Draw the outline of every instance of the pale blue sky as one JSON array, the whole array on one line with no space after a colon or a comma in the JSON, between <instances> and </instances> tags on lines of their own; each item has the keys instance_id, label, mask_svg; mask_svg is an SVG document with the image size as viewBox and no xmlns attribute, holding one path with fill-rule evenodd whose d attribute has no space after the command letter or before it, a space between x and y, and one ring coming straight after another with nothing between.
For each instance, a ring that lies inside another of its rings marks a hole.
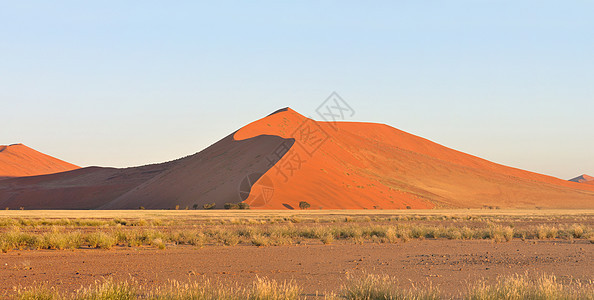
<instances>
[{"instance_id":1,"label":"pale blue sky","mask_svg":"<svg viewBox=\"0 0 594 300\"><path fill-rule=\"evenodd\" d=\"M585 172L594 175L594 132L591 124L594 113L594 4L590 1L474 1L459 1L265 1L200 3L187 1L0 1L0 144L23 143L47 153L83 166L95 165L124 167L170 160L199 151L238 128L281 107L289 106L305 115L313 116L318 105L335 90L357 111L353 120L383 123L493 161L567 179Z\"/></svg>"}]
</instances>

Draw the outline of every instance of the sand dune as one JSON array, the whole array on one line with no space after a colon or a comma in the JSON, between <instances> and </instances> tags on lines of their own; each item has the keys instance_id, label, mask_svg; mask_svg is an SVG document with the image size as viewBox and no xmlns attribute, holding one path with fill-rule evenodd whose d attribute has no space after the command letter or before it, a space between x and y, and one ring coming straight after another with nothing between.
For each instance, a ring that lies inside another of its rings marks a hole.
<instances>
[{"instance_id":1,"label":"sand dune","mask_svg":"<svg viewBox=\"0 0 594 300\"><path fill-rule=\"evenodd\" d=\"M196 154L170 162L124 169L92 167L51 175L7 179L0 182L0 207L39 209L136 209L142 206L148 209L155 208L183 208L215 202L220 209L226 202L238 202L242 201L239 191L242 180L250 174L264 174L269 167L264 154L273 150L276 145L285 142L282 138L274 136L260 136L242 141L234 141L231 135Z\"/></svg>"},{"instance_id":2,"label":"sand dune","mask_svg":"<svg viewBox=\"0 0 594 300\"><path fill-rule=\"evenodd\" d=\"M588 184L594 185L594 177L584 174L579 176L569 180L569 181Z\"/></svg>"},{"instance_id":3,"label":"sand dune","mask_svg":"<svg viewBox=\"0 0 594 300\"><path fill-rule=\"evenodd\" d=\"M15 145L4 146L0 146L0 178L7 177L17 177L41 175L55 173L77 169L80 167L66 162L47 155L30 148L22 144L13 144Z\"/></svg>"},{"instance_id":4,"label":"sand dune","mask_svg":"<svg viewBox=\"0 0 594 300\"><path fill-rule=\"evenodd\" d=\"M254 208L269 209L296 209L301 201L309 202L311 209L333 209L480 208L484 207L519 208L594 208L594 185L586 185L504 166L439 145L383 124L342 122L336 123L318 122L304 117L291 109L281 109L266 117L250 124L200 152L171 162L124 169L93 167L49 175L0 180L0 207L59 209L135 209L141 206L147 208L189 208L215 202L220 209L224 203L245 201Z\"/></svg>"},{"instance_id":5,"label":"sand dune","mask_svg":"<svg viewBox=\"0 0 594 300\"><path fill-rule=\"evenodd\" d=\"M314 208L404 208L463 207L474 208L487 206L504 208L557 207L575 208L594 207L594 188L552 177L508 167L453 150L424 139L382 124L341 122L333 124L310 120L289 109L247 125L234 135L239 140L262 134L276 135L296 139L295 146L265 176L271 179L275 188L273 198L263 205L252 205L267 208L297 207L300 201L307 201ZM252 203L258 195L254 194L245 202Z\"/></svg>"}]
</instances>

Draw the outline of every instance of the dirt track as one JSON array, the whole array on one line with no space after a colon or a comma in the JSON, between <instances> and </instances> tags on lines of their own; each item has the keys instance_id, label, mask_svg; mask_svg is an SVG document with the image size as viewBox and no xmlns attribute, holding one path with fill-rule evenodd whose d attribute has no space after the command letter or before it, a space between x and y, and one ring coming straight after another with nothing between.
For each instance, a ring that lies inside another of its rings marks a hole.
<instances>
[{"instance_id":1,"label":"dirt track","mask_svg":"<svg viewBox=\"0 0 594 300\"><path fill-rule=\"evenodd\" d=\"M236 282L241 285L251 283L257 276L280 280L293 280L304 289L305 294L311 295L320 292L338 290L349 274L356 274L363 271L376 274L388 274L400 278L400 284L404 286L430 283L444 291L456 294L460 285L482 278L489 279L500 275L525 272L555 274L559 279L569 278L587 280L594 278L594 245L586 241L515 241L497 244L490 241L414 240L406 243L354 245L350 244L265 247L244 246L228 247L213 246L202 248L195 248L187 246L172 246L164 250L150 248L119 248L112 250L38 251L14 251L0 255L0 293L10 293L16 285L29 286L43 281L66 290L74 290L103 277L111 276L122 279L132 277L142 284L161 284L170 279L182 280L206 278L217 278L230 283Z\"/></svg>"}]
</instances>

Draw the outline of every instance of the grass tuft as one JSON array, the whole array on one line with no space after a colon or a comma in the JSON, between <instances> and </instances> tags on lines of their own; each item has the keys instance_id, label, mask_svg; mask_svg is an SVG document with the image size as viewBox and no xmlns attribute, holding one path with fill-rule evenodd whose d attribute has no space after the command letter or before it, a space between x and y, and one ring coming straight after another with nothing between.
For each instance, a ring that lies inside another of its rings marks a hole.
<instances>
[{"instance_id":1,"label":"grass tuft","mask_svg":"<svg viewBox=\"0 0 594 300\"><path fill-rule=\"evenodd\" d=\"M343 287L342 298L350 300L360 300L391 299L395 300L400 299L428 299L440 299L439 293L434 289L430 287L426 288L417 288L403 289L396 286L397 279L384 275L376 275L368 274L361 277L350 277L347 285Z\"/></svg>"},{"instance_id":2,"label":"grass tuft","mask_svg":"<svg viewBox=\"0 0 594 300\"><path fill-rule=\"evenodd\" d=\"M523 275L514 275L506 277L500 277L493 285L483 281L469 288L466 299L473 300L491 300L500 299L511 300L532 299L536 300L557 299L594 299L594 287L592 283L586 284L575 282L572 284L565 285L558 281L556 277L552 275L542 275L535 278L530 278L527 274Z\"/></svg>"}]
</instances>

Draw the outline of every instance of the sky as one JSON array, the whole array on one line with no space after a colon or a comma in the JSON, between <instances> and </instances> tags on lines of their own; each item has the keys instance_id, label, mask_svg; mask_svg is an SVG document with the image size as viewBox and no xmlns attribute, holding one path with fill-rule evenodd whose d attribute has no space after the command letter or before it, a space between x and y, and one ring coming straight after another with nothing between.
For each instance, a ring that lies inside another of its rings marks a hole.
<instances>
[{"instance_id":1,"label":"sky","mask_svg":"<svg viewBox=\"0 0 594 300\"><path fill-rule=\"evenodd\" d=\"M594 3L590 1L320 1L313 1L0 1L0 134L0 144L23 143L42 152L79 165L125 167L167 161L198 152L245 125L283 107L291 107L302 114L317 119L315 109L335 90L356 112L349 120L383 123L461 151L499 163L566 179L585 173L594 175L594 133L591 123L594 112Z\"/></svg>"}]
</instances>

